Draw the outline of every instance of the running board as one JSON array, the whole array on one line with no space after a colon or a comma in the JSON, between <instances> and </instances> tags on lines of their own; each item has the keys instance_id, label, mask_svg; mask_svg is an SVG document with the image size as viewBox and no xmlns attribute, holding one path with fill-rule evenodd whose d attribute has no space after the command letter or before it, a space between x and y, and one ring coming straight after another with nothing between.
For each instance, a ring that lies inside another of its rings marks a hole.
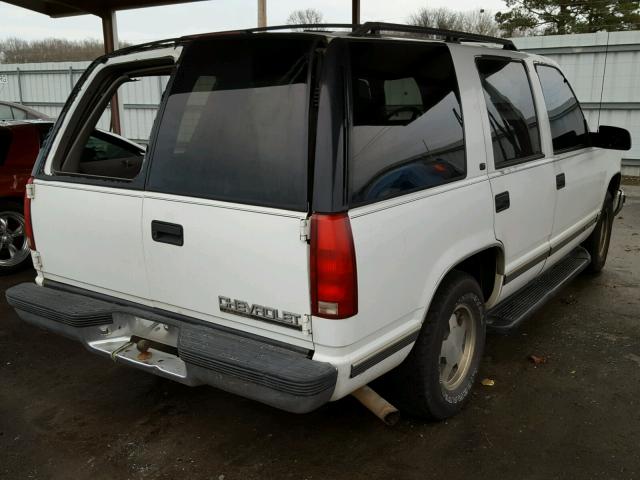
<instances>
[{"instance_id":1,"label":"running board","mask_svg":"<svg viewBox=\"0 0 640 480\"><path fill-rule=\"evenodd\" d=\"M589 265L591 258L588 252L583 247L578 247L567 256L535 280L487 312L487 330L499 333L508 333L517 327L525 320L532 315Z\"/></svg>"}]
</instances>

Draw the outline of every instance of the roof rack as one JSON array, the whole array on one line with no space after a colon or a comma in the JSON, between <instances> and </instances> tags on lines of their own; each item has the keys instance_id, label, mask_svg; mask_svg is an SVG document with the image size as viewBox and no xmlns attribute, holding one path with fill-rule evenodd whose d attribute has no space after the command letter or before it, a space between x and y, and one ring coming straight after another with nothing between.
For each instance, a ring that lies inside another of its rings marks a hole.
<instances>
[{"instance_id":1,"label":"roof rack","mask_svg":"<svg viewBox=\"0 0 640 480\"><path fill-rule=\"evenodd\" d=\"M282 30L300 30L321 32L331 32L336 29L351 29L350 36L359 37L364 37L368 35L379 35L383 32L394 32L409 33L439 37L446 42L469 42L490 43L502 45L503 49L517 51L515 44L509 39L459 31L392 23L378 22L367 22L363 24L331 23L282 25L236 30L224 32L215 32L216 35L235 33L255 33ZM183 38L191 38L204 35L196 35ZM212 34L203 34L207 36Z\"/></svg>"},{"instance_id":2,"label":"roof rack","mask_svg":"<svg viewBox=\"0 0 640 480\"><path fill-rule=\"evenodd\" d=\"M447 42L469 42L492 43L502 45L503 49L516 51L518 47L509 39L445 29L398 24L379 22L367 22L353 30L352 36L379 35L381 31L390 32L394 32L411 33L431 35L441 37Z\"/></svg>"}]
</instances>

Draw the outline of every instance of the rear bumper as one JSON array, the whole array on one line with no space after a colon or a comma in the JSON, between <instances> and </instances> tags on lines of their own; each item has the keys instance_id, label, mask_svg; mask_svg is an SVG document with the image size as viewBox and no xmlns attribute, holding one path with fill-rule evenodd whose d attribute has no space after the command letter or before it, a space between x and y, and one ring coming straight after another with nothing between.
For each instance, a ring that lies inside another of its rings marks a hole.
<instances>
[{"instance_id":1,"label":"rear bumper","mask_svg":"<svg viewBox=\"0 0 640 480\"><path fill-rule=\"evenodd\" d=\"M310 360L307 350L292 348L267 339L204 323L198 320L174 315L140 306L125 305L107 300L95 298L91 295L24 283L6 290L7 301L24 321L79 341L92 352L110 357L116 362L126 364L192 386L205 384L291 412L303 413L313 410L330 400L336 384L337 371L331 364ZM134 343L141 338L149 340L150 347L147 354L141 354Z\"/></svg>"},{"instance_id":2,"label":"rear bumper","mask_svg":"<svg viewBox=\"0 0 640 480\"><path fill-rule=\"evenodd\" d=\"M619 189L614 200L614 216L618 214L622 209L626 201L626 196L623 189Z\"/></svg>"}]
</instances>

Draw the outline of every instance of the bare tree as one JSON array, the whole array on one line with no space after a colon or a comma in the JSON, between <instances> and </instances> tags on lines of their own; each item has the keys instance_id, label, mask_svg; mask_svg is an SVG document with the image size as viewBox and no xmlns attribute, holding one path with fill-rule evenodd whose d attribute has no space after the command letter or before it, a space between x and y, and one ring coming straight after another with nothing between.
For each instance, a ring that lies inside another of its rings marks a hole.
<instances>
[{"instance_id":1,"label":"bare tree","mask_svg":"<svg viewBox=\"0 0 640 480\"><path fill-rule=\"evenodd\" d=\"M308 8L306 9L298 9L293 11L288 17L286 21L287 25L310 24L317 24L322 23L323 19L323 14L319 10L312 8Z\"/></svg>"},{"instance_id":2,"label":"bare tree","mask_svg":"<svg viewBox=\"0 0 640 480\"><path fill-rule=\"evenodd\" d=\"M92 60L104 53L104 49L102 41L91 39L76 41L52 38L40 40L35 40L29 41L16 38L8 38L4 40L0 40L0 63L19 63L42 62L77 61L81 61ZM127 46L127 43L120 43L121 47Z\"/></svg>"},{"instance_id":3,"label":"bare tree","mask_svg":"<svg viewBox=\"0 0 640 480\"><path fill-rule=\"evenodd\" d=\"M468 11L464 12L451 10L447 8L422 8L410 16L408 20L409 24L433 28L456 30L479 34L496 36L500 33L499 28L492 13L482 10Z\"/></svg>"}]
</instances>

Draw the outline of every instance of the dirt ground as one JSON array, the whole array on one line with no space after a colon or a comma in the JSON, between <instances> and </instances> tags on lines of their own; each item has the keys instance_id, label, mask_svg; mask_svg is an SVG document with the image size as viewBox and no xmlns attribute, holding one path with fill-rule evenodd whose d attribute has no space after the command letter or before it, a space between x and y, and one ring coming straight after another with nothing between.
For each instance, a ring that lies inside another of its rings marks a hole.
<instances>
[{"instance_id":1,"label":"dirt ground","mask_svg":"<svg viewBox=\"0 0 640 480\"><path fill-rule=\"evenodd\" d=\"M303 416L283 412L206 387L190 388L94 357L78 344L21 323L0 297L0 479L213 479L443 479L640 479L640 186L628 186L628 204L616 220L609 260L605 272L597 277L582 276L513 335L489 337L480 377L495 380L494 387L478 385L471 403L461 415L444 423L424 423L405 417L394 429L385 426L350 397ZM0 279L0 289L31 279L32 273ZM536 366L527 357L532 354L547 357L547 363Z\"/></svg>"}]
</instances>

